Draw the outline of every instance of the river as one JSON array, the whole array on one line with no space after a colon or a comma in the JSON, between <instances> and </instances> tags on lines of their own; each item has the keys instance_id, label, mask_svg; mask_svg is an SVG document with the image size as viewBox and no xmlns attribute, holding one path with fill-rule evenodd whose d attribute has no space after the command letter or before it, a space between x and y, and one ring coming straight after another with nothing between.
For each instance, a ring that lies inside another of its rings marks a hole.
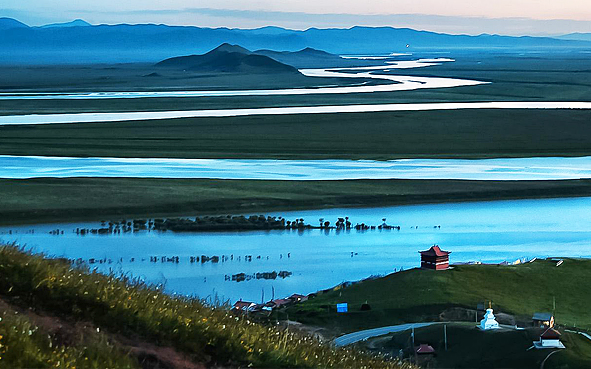
<instances>
[{"instance_id":1,"label":"river","mask_svg":"<svg viewBox=\"0 0 591 369\"><path fill-rule=\"evenodd\" d=\"M165 283L167 292L195 295L205 298L222 298L234 301L240 299L260 301L263 293L266 301L273 295L277 298L296 293L308 293L331 287L345 281L356 281L374 275L382 275L419 266L419 251L436 244L451 252L451 263L477 261L495 263L526 258L558 256L591 257L591 198L576 198L439 204L373 208L361 208L302 211L278 214L290 219L301 218L315 225L321 217L334 223L338 217L349 216L353 223L380 224L385 216L387 224L402 226L400 230L359 232L355 231L344 232L314 230L304 231L267 231L182 234L167 232L162 233L142 231L132 234L79 236L72 231L77 227L96 227L100 224L57 224L0 228L0 239L6 242L17 242L35 251L75 259L106 258L112 262L92 265L102 271L110 270L129 273L151 283ZM272 280L228 281L225 277L240 273L250 273L290 271L292 276ZM232 260L221 262L191 263L189 256L233 256ZM161 256L179 256L179 263L161 263ZM52 235L48 232L58 228L64 231L63 235ZM150 256L158 257L158 262L149 262ZM253 261L244 261L249 254Z\"/></svg>"},{"instance_id":2,"label":"river","mask_svg":"<svg viewBox=\"0 0 591 369\"><path fill-rule=\"evenodd\" d=\"M58 178L89 177L195 178L208 179L303 180L404 179L504 180L566 180L591 178L591 157L548 157L481 159L477 160L455 159L407 159L384 161L362 160L279 160L235 159L178 159L156 158L119 158L97 157L86 158L29 156L0 156L0 178L21 179L52 177Z\"/></svg>"}]
</instances>

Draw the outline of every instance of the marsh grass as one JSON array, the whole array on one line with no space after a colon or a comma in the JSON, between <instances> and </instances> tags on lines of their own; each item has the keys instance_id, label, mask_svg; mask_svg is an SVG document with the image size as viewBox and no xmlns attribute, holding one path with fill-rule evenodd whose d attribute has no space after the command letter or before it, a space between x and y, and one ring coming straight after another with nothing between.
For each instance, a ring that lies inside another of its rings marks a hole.
<instances>
[{"instance_id":1,"label":"marsh grass","mask_svg":"<svg viewBox=\"0 0 591 369\"><path fill-rule=\"evenodd\" d=\"M213 307L197 299L164 294L158 286L151 286L129 278L104 275L81 267L74 267L65 261L31 254L14 245L0 246L0 296L9 301L18 300L20 304L75 321L87 321L108 332L129 337L139 337L155 345L171 347L189 357L192 361L209 365L271 367L403 368L407 365L362 352L335 348L310 337L271 326L260 325L221 307ZM11 345L18 344L24 350L34 351L37 345L44 345L43 341L35 341L31 338L20 341L14 335L28 330L18 329L10 335ZM46 354L54 361L59 359L51 351ZM15 327L25 327L27 322L15 322Z\"/></svg>"}]
</instances>

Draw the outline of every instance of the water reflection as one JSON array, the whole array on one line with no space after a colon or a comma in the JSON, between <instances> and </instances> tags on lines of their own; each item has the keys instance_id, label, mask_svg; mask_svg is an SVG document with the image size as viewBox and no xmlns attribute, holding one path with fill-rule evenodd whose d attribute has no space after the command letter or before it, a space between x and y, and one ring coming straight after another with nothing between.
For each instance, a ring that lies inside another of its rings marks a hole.
<instances>
[{"instance_id":1,"label":"water reflection","mask_svg":"<svg viewBox=\"0 0 591 369\"><path fill-rule=\"evenodd\" d=\"M106 263L92 265L102 271L119 271L129 273L155 283L165 283L168 291L184 294L195 294L201 297L260 300L263 292L267 300L275 290L275 297L287 296L293 293L308 293L331 287L344 281L352 281L419 266L418 252L436 243L453 252L451 262L477 261L488 262L514 261L519 258L560 256L591 257L591 198L577 198L443 204L376 208L338 209L271 214L289 219L304 218L307 223L316 223L320 217L334 222L338 217L349 216L353 223L380 224L384 216L389 224L399 224L402 230L378 231L271 231L203 233L198 234L143 232L113 236L78 236L72 231L77 227L96 227L97 223L61 224L0 228L0 239L7 242L16 241L38 251L74 259L105 258ZM241 273L252 274L287 271L294 274L286 278L260 279L238 282L227 280L227 276ZM190 262L190 256L228 256L224 262ZM150 262L150 256L179 257L179 262ZM65 234L50 235L49 230L62 229Z\"/></svg>"}]
</instances>

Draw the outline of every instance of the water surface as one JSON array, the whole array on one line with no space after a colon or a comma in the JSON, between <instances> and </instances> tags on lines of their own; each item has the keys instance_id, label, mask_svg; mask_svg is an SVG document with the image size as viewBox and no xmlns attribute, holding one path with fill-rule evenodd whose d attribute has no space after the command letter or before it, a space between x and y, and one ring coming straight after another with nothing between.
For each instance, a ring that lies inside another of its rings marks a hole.
<instances>
[{"instance_id":1,"label":"water surface","mask_svg":"<svg viewBox=\"0 0 591 369\"><path fill-rule=\"evenodd\" d=\"M339 78L387 81L392 83L376 85L370 85L342 86L303 88L240 90L203 90L181 91L143 91L109 92L69 93L0 93L0 100L53 100L120 99L153 98L219 97L238 96L279 96L325 94L343 94L381 92L406 91L421 89L445 88L483 84L485 82L453 78L400 76L376 73L380 71L385 72L394 69L407 69L420 68L439 65L445 62L454 62L453 59L440 58L438 59L422 59L410 61L388 61L381 66L319 69L300 69L300 73L308 77L318 77Z\"/></svg>"},{"instance_id":2,"label":"water surface","mask_svg":"<svg viewBox=\"0 0 591 369\"><path fill-rule=\"evenodd\" d=\"M111 264L98 265L98 269L128 272L149 282L166 283L167 291L184 294L195 294L202 297L223 296L233 301L242 298L260 302L263 291L268 300L274 288L276 298L294 293L308 293L327 288L345 281L355 281L374 275L391 273L402 268L413 268L419 265L418 251L426 249L433 244L439 244L443 249L452 251L451 262L477 261L494 263L525 258L558 256L591 257L591 198L577 198L440 204L374 208L338 209L282 213L287 219L304 218L306 222L317 224L319 217L334 222L337 217L349 216L353 223L380 224L384 216L388 224L400 224L401 231L342 232L313 230L301 232L293 231L268 231L185 234L146 232L116 236L78 236L71 231L77 227L96 226L100 224L71 224L13 227L0 229L0 240L17 241L37 251L72 258L105 258L113 260ZM294 274L285 279L234 282L225 280L225 275L276 271L288 270ZM190 264L189 256L234 255L234 260L221 263ZM149 263L149 256L180 256L180 263ZM49 231L58 228L65 231L63 235L49 235ZM246 255L253 255L251 263L244 260Z\"/></svg>"},{"instance_id":3,"label":"water surface","mask_svg":"<svg viewBox=\"0 0 591 369\"><path fill-rule=\"evenodd\" d=\"M563 157L507 158L471 160L459 159L408 159L385 161L359 160L306 160L178 159L156 158L115 158L99 157L85 158L30 156L0 156L0 178L21 179L49 177L65 178L78 177L115 177L230 179L280 180L340 180L363 179L446 179L469 180L566 180L591 178L591 157Z\"/></svg>"},{"instance_id":4,"label":"water surface","mask_svg":"<svg viewBox=\"0 0 591 369\"><path fill-rule=\"evenodd\" d=\"M586 110L591 109L591 102L467 102L465 103L420 103L398 104L364 104L324 106L310 106L263 108L225 109L200 110L166 111L120 112L96 113L34 114L0 116L0 125L24 125L111 122L189 118L218 117L229 117L263 115L325 114L379 112L451 110L474 109L582 109Z\"/></svg>"}]
</instances>

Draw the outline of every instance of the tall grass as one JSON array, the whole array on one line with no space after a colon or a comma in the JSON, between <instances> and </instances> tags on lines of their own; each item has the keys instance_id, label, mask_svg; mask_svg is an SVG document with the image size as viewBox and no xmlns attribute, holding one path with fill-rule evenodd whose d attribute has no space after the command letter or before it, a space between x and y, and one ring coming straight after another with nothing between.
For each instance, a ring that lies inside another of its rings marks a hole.
<instances>
[{"instance_id":1,"label":"tall grass","mask_svg":"<svg viewBox=\"0 0 591 369\"><path fill-rule=\"evenodd\" d=\"M100 367L119 368L139 368L138 362L124 351L118 348L104 335L96 331L86 330L83 335L71 344L64 344L56 335L37 325L27 316L8 308L0 313L0 367L19 368L46 368L50 367L63 368Z\"/></svg>"},{"instance_id":2,"label":"tall grass","mask_svg":"<svg viewBox=\"0 0 591 369\"><path fill-rule=\"evenodd\" d=\"M137 337L157 345L172 347L185 354L193 361L211 365L269 367L402 368L407 369L408 365L357 351L332 347L311 337L270 326L260 325L242 316L237 316L227 309L209 306L198 299L166 295L156 287L123 277L108 276L80 267L75 267L62 260L50 259L40 255L33 255L13 245L0 246L0 295L10 300L17 299L28 306L77 320L89 321L102 329L129 337Z\"/></svg>"}]
</instances>

